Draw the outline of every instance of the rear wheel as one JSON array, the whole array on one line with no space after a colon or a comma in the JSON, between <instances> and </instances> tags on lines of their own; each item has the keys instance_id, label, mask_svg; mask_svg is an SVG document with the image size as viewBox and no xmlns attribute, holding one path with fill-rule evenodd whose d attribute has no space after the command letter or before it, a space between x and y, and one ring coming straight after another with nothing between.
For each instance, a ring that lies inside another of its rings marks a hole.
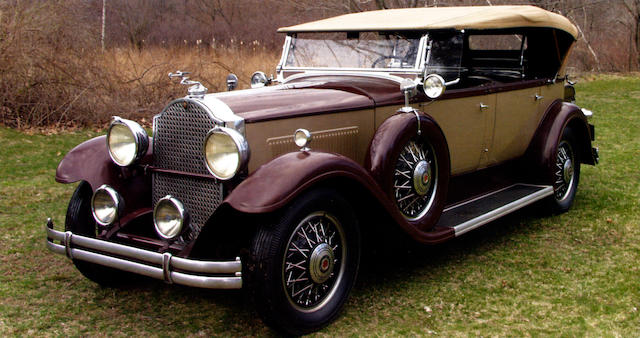
<instances>
[{"instance_id":1,"label":"rear wheel","mask_svg":"<svg viewBox=\"0 0 640 338\"><path fill-rule=\"evenodd\" d=\"M91 198L93 193L91 187L87 182L84 181L79 184L71 198L68 206L65 223L65 231L71 231L72 233L92 238L96 238L97 225L91 213ZM74 265L85 277L103 286L116 286L121 285L132 279L133 275L123 271L79 260L73 260Z\"/></svg>"},{"instance_id":2,"label":"rear wheel","mask_svg":"<svg viewBox=\"0 0 640 338\"><path fill-rule=\"evenodd\" d=\"M555 161L552 168L554 194L549 200L553 211L560 213L568 211L572 205L576 194L579 181L580 171L580 161L577 142L575 136L570 128L565 128L562 137L557 146Z\"/></svg>"},{"instance_id":3,"label":"rear wheel","mask_svg":"<svg viewBox=\"0 0 640 338\"><path fill-rule=\"evenodd\" d=\"M332 189L318 189L305 194L290 206L276 222L260 227L253 241L248 272L248 283L259 312L267 324L284 333L298 335L313 332L327 325L337 317L354 283L359 265L360 251L360 238L356 216L352 211L348 202Z\"/></svg>"}]
</instances>

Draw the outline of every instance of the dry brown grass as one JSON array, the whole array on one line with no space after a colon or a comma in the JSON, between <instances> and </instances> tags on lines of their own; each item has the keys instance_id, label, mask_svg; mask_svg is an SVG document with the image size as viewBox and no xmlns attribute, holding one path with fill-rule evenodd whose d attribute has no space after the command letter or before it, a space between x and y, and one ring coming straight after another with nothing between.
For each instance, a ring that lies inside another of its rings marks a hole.
<instances>
[{"instance_id":1,"label":"dry brown grass","mask_svg":"<svg viewBox=\"0 0 640 338\"><path fill-rule=\"evenodd\" d=\"M208 48L173 48L149 48L139 51L128 49L113 49L103 52L87 51L78 56L71 53L57 55L51 58L43 55L27 61L32 64L19 64L19 73L10 74L3 81L0 115L4 125L20 128L46 126L65 126L74 125L87 126L104 123L113 115L134 118L148 117L158 112L170 99L183 96L187 90L168 78L167 73L178 70L191 71L191 77L200 81L212 92L226 90L225 78L231 71L240 77L240 87L247 87L250 74L256 70L268 71L273 68L279 57L278 53L260 49L256 50L247 47L219 50Z\"/></svg>"}]
</instances>

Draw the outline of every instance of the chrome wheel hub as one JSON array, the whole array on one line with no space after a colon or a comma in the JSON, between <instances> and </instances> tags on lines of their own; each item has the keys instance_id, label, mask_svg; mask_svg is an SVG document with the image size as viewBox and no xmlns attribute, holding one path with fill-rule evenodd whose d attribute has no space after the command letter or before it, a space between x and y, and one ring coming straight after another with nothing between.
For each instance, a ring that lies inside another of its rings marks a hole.
<instances>
[{"instance_id":1,"label":"chrome wheel hub","mask_svg":"<svg viewBox=\"0 0 640 338\"><path fill-rule=\"evenodd\" d=\"M328 302L339 284L345 269L346 239L341 225L335 217L323 212L314 212L301 221L293 232L286 246L282 269L283 273L282 280L287 297L292 305L302 311L313 311Z\"/></svg>"},{"instance_id":2,"label":"chrome wheel hub","mask_svg":"<svg viewBox=\"0 0 640 338\"><path fill-rule=\"evenodd\" d=\"M572 159L568 159L564 162L563 169L563 175L564 181L565 183L569 183L571 181L573 174L573 164L571 160Z\"/></svg>"},{"instance_id":3,"label":"chrome wheel hub","mask_svg":"<svg viewBox=\"0 0 640 338\"><path fill-rule=\"evenodd\" d=\"M438 173L436 160L434 151L431 145L427 143L418 143L414 141L410 141L405 146L401 152L395 166L393 181L393 191L396 204L404 216L410 220L416 220L424 216L430 209L435 197Z\"/></svg>"},{"instance_id":4,"label":"chrome wheel hub","mask_svg":"<svg viewBox=\"0 0 640 338\"><path fill-rule=\"evenodd\" d=\"M423 160L419 162L416 166L414 170L413 177L413 185L414 189L418 195L423 196L427 193L429 189L431 184L431 180L432 176L431 167L428 162Z\"/></svg>"},{"instance_id":5,"label":"chrome wheel hub","mask_svg":"<svg viewBox=\"0 0 640 338\"><path fill-rule=\"evenodd\" d=\"M316 283L323 283L329 279L333 270L334 260L333 250L331 248L327 243L322 243L313 250L310 258L309 271L312 280Z\"/></svg>"}]
</instances>

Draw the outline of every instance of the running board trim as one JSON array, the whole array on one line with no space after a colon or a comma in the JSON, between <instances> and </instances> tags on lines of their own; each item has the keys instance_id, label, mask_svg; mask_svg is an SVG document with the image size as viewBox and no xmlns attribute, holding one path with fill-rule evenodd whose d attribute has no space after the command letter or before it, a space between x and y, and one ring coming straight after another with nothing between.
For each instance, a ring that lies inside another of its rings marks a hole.
<instances>
[{"instance_id":1,"label":"running board trim","mask_svg":"<svg viewBox=\"0 0 640 338\"><path fill-rule=\"evenodd\" d=\"M528 186L539 187L540 189L530 194L494 209L486 213L452 227L454 229L456 237L488 223L499 218L554 194L553 193L553 186L542 186L526 185ZM478 199L486 198L496 194L496 192L493 192ZM462 207L465 203L448 209L451 210ZM525 185L523 184L518 184L511 187L519 185Z\"/></svg>"}]
</instances>

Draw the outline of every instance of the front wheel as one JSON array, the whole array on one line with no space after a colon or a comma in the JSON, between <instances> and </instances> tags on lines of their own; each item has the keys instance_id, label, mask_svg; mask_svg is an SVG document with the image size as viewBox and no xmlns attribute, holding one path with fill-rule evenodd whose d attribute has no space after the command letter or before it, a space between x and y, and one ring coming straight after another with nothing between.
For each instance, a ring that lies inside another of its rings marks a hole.
<instances>
[{"instance_id":1,"label":"front wheel","mask_svg":"<svg viewBox=\"0 0 640 338\"><path fill-rule=\"evenodd\" d=\"M347 201L335 191L330 189L317 189L304 195L291 205L277 221L260 227L252 244L250 265L248 269L248 283L259 312L267 324L286 334L298 335L313 332L325 326L335 319L347 298L356 278L360 255L360 236L356 217Z\"/></svg>"}]
</instances>

